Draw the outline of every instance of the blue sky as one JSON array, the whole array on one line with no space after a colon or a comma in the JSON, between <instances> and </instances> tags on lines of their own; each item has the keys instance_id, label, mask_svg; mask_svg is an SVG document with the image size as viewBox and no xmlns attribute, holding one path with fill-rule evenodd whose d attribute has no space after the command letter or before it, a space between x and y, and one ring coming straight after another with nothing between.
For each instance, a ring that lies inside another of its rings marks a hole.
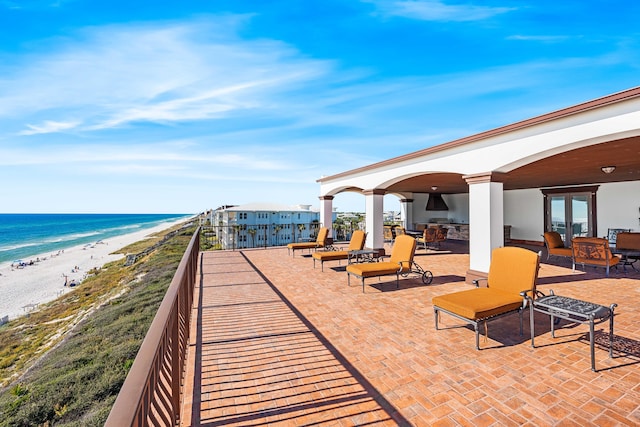
<instances>
[{"instance_id":1,"label":"blue sky","mask_svg":"<svg viewBox=\"0 0 640 427\"><path fill-rule=\"evenodd\" d=\"M223 205L265 201L287 204L318 204L319 186L316 179L562 108L639 85L640 39L637 28L640 3L614 0L457 1L441 0L396 1L374 0L239 1L175 1L0 0L0 180L0 212L105 212L194 213ZM365 210L362 196L338 195L333 204L340 210ZM385 198L387 209L398 209L397 201Z\"/></svg>"}]
</instances>

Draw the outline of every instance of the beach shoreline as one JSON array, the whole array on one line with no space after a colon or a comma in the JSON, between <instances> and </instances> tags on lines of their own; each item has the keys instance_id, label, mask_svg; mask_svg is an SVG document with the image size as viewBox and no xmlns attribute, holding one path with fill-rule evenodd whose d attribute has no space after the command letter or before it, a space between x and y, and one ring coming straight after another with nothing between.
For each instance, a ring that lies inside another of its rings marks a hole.
<instances>
[{"instance_id":1,"label":"beach shoreline","mask_svg":"<svg viewBox=\"0 0 640 427\"><path fill-rule=\"evenodd\" d=\"M146 239L151 235L166 230L189 220L182 218L176 221L168 221L146 229L118 236L111 237L89 245L85 244L73 246L53 253L39 254L24 260L27 265L18 268L10 262L0 263L0 323L8 316L9 320L25 315L37 308L42 304L53 301L65 293L75 289L82 281L90 270L101 267L110 262L125 258L124 254L111 255L111 253L119 250L133 243Z\"/></svg>"}]
</instances>

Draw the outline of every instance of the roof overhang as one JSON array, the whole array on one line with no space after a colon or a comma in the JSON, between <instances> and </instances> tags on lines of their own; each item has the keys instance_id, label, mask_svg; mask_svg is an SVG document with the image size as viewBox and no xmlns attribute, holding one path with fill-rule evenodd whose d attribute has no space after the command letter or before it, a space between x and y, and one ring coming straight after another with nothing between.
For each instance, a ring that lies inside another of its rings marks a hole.
<instances>
[{"instance_id":1,"label":"roof overhang","mask_svg":"<svg viewBox=\"0 0 640 427\"><path fill-rule=\"evenodd\" d=\"M640 180L640 87L621 92L533 118L366 166L319 179L323 194L329 194L333 188L356 187L366 189L376 188L395 193L426 193L435 185L441 193L463 193L468 191L468 185L462 176L482 172L504 172L504 189L514 189ZM616 170L610 174L602 173L601 166L616 165Z\"/></svg>"}]
</instances>

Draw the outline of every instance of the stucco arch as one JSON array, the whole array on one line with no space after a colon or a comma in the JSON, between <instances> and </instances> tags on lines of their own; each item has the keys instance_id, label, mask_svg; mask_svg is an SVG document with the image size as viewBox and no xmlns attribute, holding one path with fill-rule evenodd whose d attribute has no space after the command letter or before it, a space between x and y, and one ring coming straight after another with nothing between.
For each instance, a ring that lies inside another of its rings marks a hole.
<instances>
[{"instance_id":1,"label":"stucco arch","mask_svg":"<svg viewBox=\"0 0 640 427\"><path fill-rule=\"evenodd\" d=\"M333 188L327 191L323 194L320 196L335 196L342 193L348 193L348 192L361 194L365 190L364 189L352 186L348 186L342 185L344 186L339 186L335 188Z\"/></svg>"},{"instance_id":2,"label":"stucco arch","mask_svg":"<svg viewBox=\"0 0 640 427\"><path fill-rule=\"evenodd\" d=\"M415 200L414 206L422 202L420 194L430 192L432 186L458 201L465 201L469 217L470 230L477 230L470 234L470 272L487 272L492 249L503 244L504 209L516 212L524 206L531 212L544 209L533 205L541 194L537 189L597 184L603 188L603 208L621 205L619 199L629 200L628 194L637 194L640 183L640 87L638 87L439 145L319 179L321 194L333 194L351 186L361 188L367 200L367 231L378 237L382 222L381 214L379 199L384 192L404 195ZM637 223L637 206L630 202L624 205L626 213L622 216L614 209L607 209L607 223L630 228ZM615 173L605 173L603 166L615 166ZM505 194L508 190L510 204L505 207ZM375 238L374 245L382 241Z\"/></svg>"}]
</instances>

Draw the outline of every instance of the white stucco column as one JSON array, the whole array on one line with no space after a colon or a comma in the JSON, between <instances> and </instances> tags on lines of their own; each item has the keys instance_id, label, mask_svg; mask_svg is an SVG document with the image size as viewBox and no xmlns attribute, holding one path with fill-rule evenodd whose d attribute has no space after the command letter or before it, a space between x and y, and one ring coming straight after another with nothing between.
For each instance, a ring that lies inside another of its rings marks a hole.
<instances>
[{"instance_id":1,"label":"white stucco column","mask_svg":"<svg viewBox=\"0 0 640 427\"><path fill-rule=\"evenodd\" d=\"M370 248L376 249L384 247L383 225L384 220L383 215L384 190L374 190L376 189L363 191L365 198L366 229L367 235L366 246Z\"/></svg>"},{"instance_id":2,"label":"white stucco column","mask_svg":"<svg viewBox=\"0 0 640 427\"><path fill-rule=\"evenodd\" d=\"M414 229L413 218L413 199L400 199L401 212L401 216L403 220L403 225L405 229Z\"/></svg>"},{"instance_id":3,"label":"white stucco column","mask_svg":"<svg viewBox=\"0 0 640 427\"><path fill-rule=\"evenodd\" d=\"M320 201L320 223L325 227L329 228L329 237L332 237L333 227L333 196L319 196Z\"/></svg>"},{"instance_id":4,"label":"white stucco column","mask_svg":"<svg viewBox=\"0 0 640 427\"><path fill-rule=\"evenodd\" d=\"M470 269L467 273L467 281L480 277L487 277L491 260L491 253L493 249L504 245L503 183L501 181L501 173L487 173L485 174L463 176L469 186L469 205L470 239L469 243L470 259Z\"/></svg>"}]
</instances>

